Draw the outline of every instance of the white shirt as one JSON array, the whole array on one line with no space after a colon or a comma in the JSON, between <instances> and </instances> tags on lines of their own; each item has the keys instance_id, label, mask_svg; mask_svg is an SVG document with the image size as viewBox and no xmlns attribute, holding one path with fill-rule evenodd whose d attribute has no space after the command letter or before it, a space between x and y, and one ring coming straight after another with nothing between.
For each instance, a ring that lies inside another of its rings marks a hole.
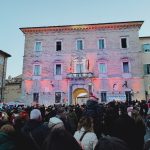
<instances>
[{"instance_id":1,"label":"white shirt","mask_svg":"<svg viewBox=\"0 0 150 150\"><path fill-rule=\"evenodd\" d=\"M94 148L96 145L98 141L96 134L93 132L87 132L84 136L81 142L79 141L81 137L85 131L86 130L82 127L80 130L75 132L74 137L79 143L81 143L83 149L86 150L94 150Z\"/></svg>"}]
</instances>

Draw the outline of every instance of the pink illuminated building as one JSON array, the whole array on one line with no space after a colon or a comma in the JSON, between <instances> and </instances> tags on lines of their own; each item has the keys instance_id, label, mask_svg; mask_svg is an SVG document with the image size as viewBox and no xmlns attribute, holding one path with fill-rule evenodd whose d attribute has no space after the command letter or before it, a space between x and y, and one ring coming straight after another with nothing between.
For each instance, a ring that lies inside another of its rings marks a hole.
<instances>
[{"instance_id":1,"label":"pink illuminated building","mask_svg":"<svg viewBox=\"0 0 150 150\"><path fill-rule=\"evenodd\" d=\"M57 103L78 104L85 103L91 93L98 97L100 102L104 102L114 100L125 100L129 101L137 99L138 100L145 99L145 91L144 86L142 62L140 54L139 30L144 21L133 21L129 22L119 22L111 23L89 24L56 26L34 27L19 28L24 33L25 37L24 57L23 64L22 98L29 104L35 102L47 105Z\"/></svg>"}]
</instances>

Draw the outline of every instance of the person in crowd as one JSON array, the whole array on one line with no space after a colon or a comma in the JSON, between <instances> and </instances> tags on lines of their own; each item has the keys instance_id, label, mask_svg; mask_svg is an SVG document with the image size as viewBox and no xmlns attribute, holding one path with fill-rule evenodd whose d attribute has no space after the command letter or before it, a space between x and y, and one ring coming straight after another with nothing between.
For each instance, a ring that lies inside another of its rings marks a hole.
<instances>
[{"instance_id":1,"label":"person in crowd","mask_svg":"<svg viewBox=\"0 0 150 150\"><path fill-rule=\"evenodd\" d=\"M14 137L14 134L15 130L13 126L9 124L7 124L3 125L0 129L0 150L16 150L16 145Z\"/></svg>"},{"instance_id":2,"label":"person in crowd","mask_svg":"<svg viewBox=\"0 0 150 150\"><path fill-rule=\"evenodd\" d=\"M108 136L100 138L94 150L129 150L129 149L126 143L122 140L116 137L113 137Z\"/></svg>"},{"instance_id":3,"label":"person in crowd","mask_svg":"<svg viewBox=\"0 0 150 150\"><path fill-rule=\"evenodd\" d=\"M26 139L26 143L27 142L24 146L24 148L27 150L27 149L30 150L37 150L41 149L41 145L42 145L44 140L48 134L49 130L48 126L43 124L42 119L41 113L39 109L33 109L30 113L30 118L26 123L21 130L22 134ZM26 148L25 147L26 145L28 147Z\"/></svg>"},{"instance_id":4,"label":"person in crowd","mask_svg":"<svg viewBox=\"0 0 150 150\"><path fill-rule=\"evenodd\" d=\"M136 136L135 127L136 127L134 119L129 116L127 112L127 107L124 105L125 106L121 107L121 113L118 119L115 120L113 124L112 129L111 136L117 137L122 140L126 142L131 150L136 150Z\"/></svg>"},{"instance_id":5,"label":"person in crowd","mask_svg":"<svg viewBox=\"0 0 150 150\"><path fill-rule=\"evenodd\" d=\"M133 109L131 113L131 117L134 119L135 123L135 128L136 140L135 138L136 142L136 150L143 150L144 144L144 137L146 133L146 127L142 117L139 112L138 110L134 109Z\"/></svg>"},{"instance_id":6,"label":"person in crowd","mask_svg":"<svg viewBox=\"0 0 150 150\"><path fill-rule=\"evenodd\" d=\"M62 120L56 117L53 117L49 119L48 126L50 129L55 128L64 128L65 130L64 124Z\"/></svg>"},{"instance_id":7,"label":"person in crowd","mask_svg":"<svg viewBox=\"0 0 150 150\"><path fill-rule=\"evenodd\" d=\"M101 137L102 129L102 125L101 121L102 122L101 120L102 118L99 104L98 103L98 98L91 93L89 97L89 100L87 100L85 111L83 112L83 116L88 116L93 118L93 125L94 131L98 138Z\"/></svg>"},{"instance_id":8,"label":"person in crowd","mask_svg":"<svg viewBox=\"0 0 150 150\"><path fill-rule=\"evenodd\" d=\"M71 132L72 134L73 135L77 128L77 125L78 121L77 116L73 107L70 106L69 108L69 112L67 114L67 118L71 128Z\"/></svg>"},{"instance_id":9,"label":"person in crowd","mask_svg":"<svg viewBox=\"0 0 150 150\"><path fill-rule=\"evenodd\" d=\"M78 128L74 135L75 139L79 142L83 149L84 150L93 150L98 140L96 134L94 133L93 124L93 119L90 117L83 116L80 120L78 124Z\"/></svg>"},{"instance_id":10,"label":"person in crowd","mask_svg":"<svg viewBox=\"0 0 150 150\"><path fill-rule=\"evenodd\" d=\"M52 128L52 129L49 134L45 140L44 145L43 143L43 148L41 149L46 150L82 150L81 146L78 143L75 139L66 129L60 128L54 128L56 127Z\"/></svg>"},{"instance_id":11,"label":"person in crowd","mask_svg":"<svg viewBox=\"0 0 150 150\"><path fill-rule=\"evenodd\" d=\"M70 123L67 117L67 114L65 112L65 108L61 106L57 106L59 107L56 107L56 113L55 117L58 118L63 121L63 122L65 129L71 133L72 133L72 131Z\"/></svg>"},{"instance_id":12,"label":"person in crowd","mask_svg":"<svg viewBox=\"0 0 150 150\"><path fill-rule=\"evenodd\" d=\"M150 139L149 139L145 141L144 145L144 149L142 150L150 150Z\"/></svg>"}]
</instances>

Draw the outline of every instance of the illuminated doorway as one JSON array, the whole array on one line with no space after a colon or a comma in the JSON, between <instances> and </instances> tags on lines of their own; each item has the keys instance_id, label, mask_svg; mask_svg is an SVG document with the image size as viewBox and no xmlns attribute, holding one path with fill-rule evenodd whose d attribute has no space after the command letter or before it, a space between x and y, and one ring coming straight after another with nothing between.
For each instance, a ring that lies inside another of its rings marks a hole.
<instances>
[{"instance_id":1,"label":"illuminated doorway","mask_svg":"<svg viewBox=\"0 0 150 150\"><path fill-rule=\"evenodd\" d=\"M89 97L89 94L87 90L83 88L78 88L74 90L73 95L73 104L79 104L80 105L85 104Z\"/></svg>"}]
</instances>

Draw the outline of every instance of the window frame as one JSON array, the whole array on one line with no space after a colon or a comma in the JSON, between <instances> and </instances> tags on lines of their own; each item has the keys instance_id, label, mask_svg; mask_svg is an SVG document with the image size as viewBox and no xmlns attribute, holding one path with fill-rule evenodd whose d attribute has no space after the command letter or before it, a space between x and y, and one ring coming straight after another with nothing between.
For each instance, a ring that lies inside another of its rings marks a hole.
<instances>
[{"instance_id":1,"label":"window frame","mask_svg":"<svg viewBox=\"0 0 150 150\"><path fill-rule=\"evenodd\" d=\"M57 63L55 64L54 75L59 76L63 75L62 74L62 63ZM56 74L56 69L57 71L56 67L57 69L57 65L60 65L60 70L61 68L60 73L61 74Z\"/></svg>"},{"instance_id":2,"label":"window frame","mask_svg":"<svg viewBox=\"0 0 150 150\"><path fill-rule=\"evenodd\" d=\"M122 49L128 49L129 48L129 44L128 37L127 36L123 36L121 37L120 38L120 48ZM126 39L126 47L124 48L122 46L122 39Z\"/></svg>"},{"instance_id":3,"label":"window frame","mask_svg":"<svg viewBox=\"0 0 150 150\"><path fill-rule=\"evenodd\" d=\"M150 64L144 64L144 75L150 75ZM149 70L149 73L148 73L148 70ZM149 66L149 67L148 67ZM149 69L148 68L149 68Z\"/></svg>"},{"instance_id":4,"label":"window frame","mask_svg":"<svg viewBox=\"0 0 150 150\"><path fill-rule=\"evenodd\" d=\"M61 103L62 99L62 92L60 91L55 91L55 103ZM59 93L60 95L60 101L58 102L56 102L56 93Z\"/></svg>"},{"instance_id":5,"label":"window frame","mask_svg":"<svg viewBox=\"0 0 150 150\"><path fill-rule=\"evenodd\" d=\"M130 69L130 65L129 61L122 61L122 71L124 74L129 74L131 70ZM124 64L123 66L124 63L128 63L128 72L124 72Z\"/></svg>"},{"instance_id":6,"label":"window frame","mask_svg":"<svg viewBox=\"0 0 150 150\"><path fill-rule=\"evenodd\" d=\"M150 44L148 43L144 43L146 44L142 44L142 48L144 52L145 53L149 53L150 51ZM144 51L147 49L144 49L144 45L149 45L149 47L148 51Z\"/></svg>"},{"instance_id":7,"label":"window frame","mask_svg":"<svg viewBox=\"0 0 150 150\"><path fill-rule=\"evenodd\" d=\"M106 49L106 39L104 38L99 38L98 41L98 49L101 50ZM103 40L104 42L104 48L100 48L100 40Z\"/></svg>"},{"instance_id":8,"label":"window frame","mask_svg":"<svg viewBox=\"0 0 150 150\"><path fill-rule=\"evenodd\" d=\"M82 39L76 39L76 50L84 50L84 40ZM82 49L78 49L78 41L82 41Z\"/></svg>"},{"instance_id":9,"label":"window frame","mask_svg":"<svg viewBox=\"0 0 150 150\"><path fill-rule=\"evenodd\" d=\"M33 67L33 76L41 76L41 74L42 68L40 64L34 64ZM39 74L37 74L39 75L35 74L35 66L39 66Z\"/></svg>"},{"instance_id":10,"label":"window frame","mask_svg":"<svg viewBox=\"0 0 150 150\"><path fill-rule=\"evenodd\" d=\"M42 50L42 41L38 40L39 41L35 41L34 50L36 52L41 52ZM39 50L36 49L37 45L36 43L41 43L41 49Z\"/></svg>"},{"instance_id":11,"label":"window frame","mask_svg":"<svg viewBox=\"0 0 150 150\"><path fill-rule=\"evenodd\" d=\"M40 93L38 92L34 92L33 95L33 102L39 103ZM37 100L35 100L35 98L34 94L37 94Z\"/></svg>"},{"instance_id":12,"label":"window frame","mask_svg":"<svg viewBox=\"0 0 150 150\"><path fill-rule=\"evenodd\" d=\"M100 96L101 96L101 102L107 102L107 91L102 91L100 92ZM104 94L105 95L105 101L102 101L102 97L103 97L102 94ZM106 95L105 94L106 94Z\"/></svg>"},{"instance_id":13,"label":"window frame","mask_svg":"<svg viewBox=\"0 0 150 150\"><path fill-rule=\"evenodd\" d=\"M99 62L98 65L99 74L107 74L107 63L105 62ZM100 67L101 64L104 64L105 66L105 72L101 72Z\"/></svg>"},{"instance_id":14,"label":"window frame","mask_svg":"<svg viewBox=\"0 0 150 150\"><path fill-rule=\"evenodd\" d=\"M55 43L55 50L58 52L63 50L63 41L61 40L56 40ZM61 42L61 49L59 50L57 50L57 42Z\"/></svg>"}]
</instances>

